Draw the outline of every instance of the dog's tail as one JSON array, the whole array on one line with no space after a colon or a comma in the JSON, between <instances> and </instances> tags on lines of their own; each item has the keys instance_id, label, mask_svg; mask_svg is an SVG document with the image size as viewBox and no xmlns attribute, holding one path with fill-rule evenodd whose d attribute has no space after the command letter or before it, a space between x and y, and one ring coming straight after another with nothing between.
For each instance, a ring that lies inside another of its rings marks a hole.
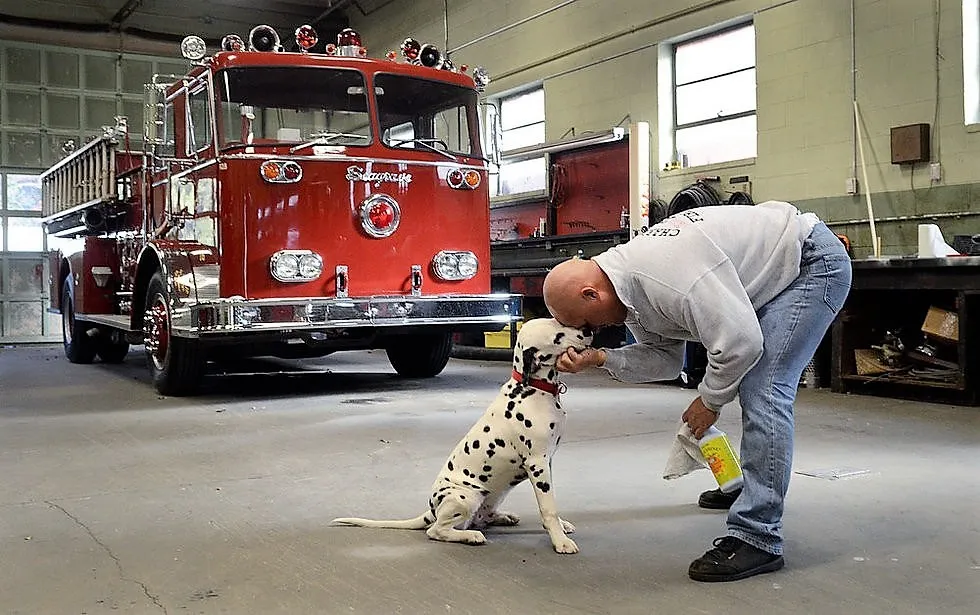
<instances>
[{"instance_id":1,"label":"dog's tail","mask_svg":"<svg viewBox=\"0 0 980 615\"><path fill-rule=\"evenodd\" d=\"M427 528L435 521L429 513L425 513L414 518L402 520L375 520L359 518L338 518L331 521L331 525L337 525L376 528L419 530Z\"/></svg>"}]
</instances>

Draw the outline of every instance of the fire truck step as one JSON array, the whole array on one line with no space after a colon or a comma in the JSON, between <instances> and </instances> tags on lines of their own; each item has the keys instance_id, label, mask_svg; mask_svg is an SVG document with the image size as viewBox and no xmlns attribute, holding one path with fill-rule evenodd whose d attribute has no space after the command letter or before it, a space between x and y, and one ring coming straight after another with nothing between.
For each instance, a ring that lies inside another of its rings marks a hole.
<instances>
[{"instance_id":1,"label":"fire truck step","mask_svg":"<svg viewBox=\"0 0 980 615\"><path fill-rule=\"evenodd\" d=\"M84 314L77 317L93 323L107 326L129 332L130 330L130 316L126 315L115 315L99 314L95 315L89 314Z\"/></svg>"}]
</instances>

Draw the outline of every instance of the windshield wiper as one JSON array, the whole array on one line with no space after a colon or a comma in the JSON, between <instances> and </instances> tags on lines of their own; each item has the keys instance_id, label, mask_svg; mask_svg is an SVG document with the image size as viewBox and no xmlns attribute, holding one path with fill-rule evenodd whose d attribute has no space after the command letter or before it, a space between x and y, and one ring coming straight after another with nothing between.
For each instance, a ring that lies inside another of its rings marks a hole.
<instances>
[{"instance_id":1,"label":"windshield wiper","mask_svg":"<svg viewBox=\"0 0 980 615\"><path fill-rule=\"evenodd\" d=\"M370 140L369 136L360 134L337 132L324 132L311 134L311 139L299 145L295 146L290 149L290 153L295 153L300 150L317 145L326 145L339 138L352 138Z\"/></svg>"},{"instance_id":2,"label":"windshield wiper","mask_svg":"<svg viewBox=\"0 0 980 615\"><path fill-rule=\"evenodd\" d=\"M441 150L432 145L438 143L448 150L448 147L445 142L440 139L430 138L418 138L416 139L408 139L389 142L389 146L399 148L405 144L418 144L431 151L440 154L453 161L457 161L457 157L454 156L446 151Z\"/></svg>"}]
</instances>

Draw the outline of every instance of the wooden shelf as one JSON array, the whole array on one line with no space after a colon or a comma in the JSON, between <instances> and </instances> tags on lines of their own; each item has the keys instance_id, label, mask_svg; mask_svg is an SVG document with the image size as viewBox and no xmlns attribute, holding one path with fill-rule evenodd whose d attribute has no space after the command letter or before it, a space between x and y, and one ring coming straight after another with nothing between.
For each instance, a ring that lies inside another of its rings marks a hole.
<instances>
[{"instance_id":1,"label":"wooden shelf","mask_svg":"<svg viewBox=\"0 0 980 615\"><path fill-rule=\"evenodd\" d=\"M935 388L964 391L963 387L955 383L924 379L918 379L906 377L898 375L893 376L887 375L866 376L850 374L841 375L841 379L853 382L895 385L905 385Z\"/></svg>"}]
</instances>

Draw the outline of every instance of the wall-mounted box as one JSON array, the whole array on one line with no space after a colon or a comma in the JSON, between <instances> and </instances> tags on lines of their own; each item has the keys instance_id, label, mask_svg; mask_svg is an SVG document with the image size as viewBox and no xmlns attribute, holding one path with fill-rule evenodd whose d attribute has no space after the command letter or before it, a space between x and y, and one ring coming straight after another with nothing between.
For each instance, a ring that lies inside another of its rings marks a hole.
<instances>
[{"instance_id":1,"label":"wall-mounted box","mask_svg":"<svg viewBox=\"0 0 980 615\"><path fill-rule=\"evenodd\" d=\"M919 162L925 162L930 160L930 128L928 123L916 124L891 128L891 163L896 164L909 164Z\"/></svg>"}]
</instances>

